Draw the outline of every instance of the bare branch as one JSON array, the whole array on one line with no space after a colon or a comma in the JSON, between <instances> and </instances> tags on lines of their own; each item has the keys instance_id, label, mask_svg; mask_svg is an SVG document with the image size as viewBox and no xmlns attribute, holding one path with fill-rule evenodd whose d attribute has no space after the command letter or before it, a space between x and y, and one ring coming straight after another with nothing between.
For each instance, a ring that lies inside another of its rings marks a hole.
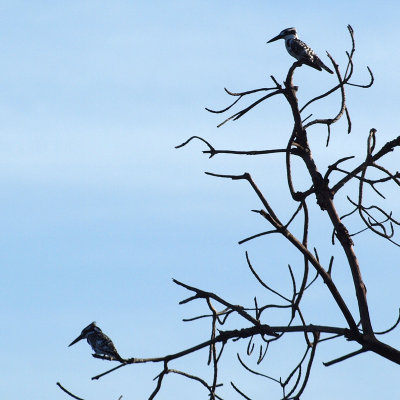
<instances>
[{"instance_id":1,"label":"bare branch","mask_svg":"<svg viewBox=\"0 0 400 400\"><path fill-rule=\"evenodd\" d=\"M274 378L256 371L255 371L247 366L242 360L240 357L239 353L237 353L237 357L241 365L247 370L253 374L256 375L264 377L277 383L280 383L280 381Z\"/></svg>"},{"instance_id":2,"label":"bare branch","mask_svg":"<svg viewBox=\"0 0 400 400\"><path fill-rule=\"evenodd\" d=\"M395 323L389 328L383 331L377 332L374 333L377 335L383 335L388 333L392 331L399 325L400 321L400 308L399 310L399 314L397 319Z\"/></svg>"},{"instance_id":3,"label":"bare branch","mask_svg":"<svg viewBox=\"0 0 400 400\"><path fill-rule=\"evenodd\" d=\"M269 94L252 103L251 105L240 111L234 114L218 125L217 124L218 129L220 127L230 120L236 120L240 118L256 106L267 99L271 97L281 93L281 91L280 90Z\"/></svg>"},{"instance_id":4,"label":"bare branch","mask_svg":"<svg viewBox=\"0 0 400 400\"><path fill-rule=\"evenodd\" d=\"M314 342L312 347L311 350L310 358L308 363L306 372L303 384L300 389L296 394L296 398L300 398L308 382L310 376L311 368L312 367L319 338L319 333L315 331L314 336Z\"/></svg>"},{"instance_id":5,"label":"bare branch","mask_svg":"<svg viewBox=\"0 0 400 400\"><path fill-rule=\"evenodd\" d=\"M350 353L333 360L328 362L323 362L323 365L327 367L337 363L343 361L360 354L368 350L361 348L361 349Z\"/></svg>"},{"instance_id":6,"label":"bare branch","mask_svg":"<svg viewBox=\"0 0 400 400\"><path fill-rule=\"evenodd\" d=\"M58 382L56 383L58 387L70 396L75 399L80 400L84 400L84 399L75 395L66 389Z\"/></svg>"},{"instance_id":7,"label":"bare branch","mask_svg":"<svg viewBox=\"0 0 400 400\"><path fill-rule=\"evenodd\" d=\"M378 160L387 154L393 151L395 147L400 147L400 135L398 137L392 140L387 142L379 151L372 156L368 163L372 163ZM364 161L352 171L333 186L331 189L332 194L334 195L348 182L355 176L363 170L367 164L367 161Z\"/></svg>"},{"instance_id":8,"label":"bare branch","mask_svg":"<svg viewBox=\"0 0 400 400\"><path fill-rule=\"evenodd\" d=\"M232 381L230 382L235 391L239 394L245 399L248 400L252 400L251 398L246 395L236 387L234 383Z\"/></svg>"},{"instance_id":9,"label":"bare branch","mask_svg":"<svg viewBox=\"0 0 400 400\"><path fill-rule=\"evenodd\" d=\"M278 231L274 229L274 230L267 231L256 234L243 239L238 242L240 245L244 243L260 237L263 236L268 235L274 233L278 233Z\"/></svg>"},{"instance_id":10,"label":"bare branch","mask_svg":"<svg viewBox=\"0 0 400 400\"><path fill-rule=\"evenodd\" d=\"M215 390L212 386L208 385L206 381L194 375L187 373L186 372L174 369L168 369L167 373L172 373L177 374L198 382L202 384L210 393L210 398L213 399L222 399L221 397L215 394ZM217 384L216 387L218 387L222 386L222 384Z\"/></svg>"},{"instance_id":11,"label":"bare branch","mask_svg":"<svg viewBox=\"0 0 400 400\"><path fill-rule=\"evenodd\" d=\"M223 113L227 111L232 107L243 97L247 95L256 93L261 91L265 91L276 90L277 88L275 87L273 88L263 88L242 92L236 93L232 92L225 88L224 87L225 92L232 96L238 97L238 99L234 101L231 105L221 110L213 110L208 108L204 108L208 111L212 113Z\"/></svg>"},{"instance_id":12,"label":"bare branch","mask_svg":"<svg viewBox=\"0 0 400 400\"><path fill-rule=\"evenodd\" d=\"M372 72L370 68L367 65L367 69L370 75L370 82L367 84L363 85L359 84L347 83L350 87L351 86L362 88L368 88L372 86L374 82L374 77Z\"/></svg>"},{"instance_id":13,"label":"bare branch","mask_svg":"<svg viewBox=\"0 0 400 400\"><path fill-rule=\"evenodd\" d=\"M207 154L210 153L210 158L216 154L224 154L243 155L262 155L280 153L286 153L287 149L282 149L260 150L247 150L243 151L227 150L217 150L213 149L215 150L207 150L202 152ZM299 155L297 149L291 149L291 154L295 155Z\"/></svg>"},{"instance_id":14,"label":"bare branch","mask_svg":"<svg viewBox=\"0 0 400 400\"><path fill-rule=\"evenodd\" d=\"M331 61L336 73L338 79L340 83L339 86L341 93L341 106L339 111L335 117L334 118L320 119L316 119L306 124L303 129L306 129L311 126L315 124L325 124L327 125L329 130L331 124L335 123L341 118L345 111L346 105L346 101L345 103L346 98L345 94L344 85L345 83L342 78L338 66L332 57L328 52L327 54ZM328 137L328 143L329 141L329 135Z\"/></svg>"},{"instance_id":15,"label":"bare branch","mask_svg":"<svg viewBox=\"0 0 400 400\"><path fill-rule=\"evenodd\" d=\"M150 396L149 399L150 400L154 399L157 394L161 388L162 381L165 375L167 374L168 370L167 362L164 362L164 367L163 371L154 379L157 379L157 383L156 387Z\"/></svg>"},{"instance_id":16,"label":"bare branch","mask_svg":"<svg viewBox=\"0 0 400 400\"><path fill-rule=\"evenodd\" d=\"M207 151L209 154L210 152L210 156L209 158L213 157L216 154L215 151L214 147L207 141L201 137L197 136L193 136L181 144L174 147L177 149L183 147L188 144L188 143L194 139L197 139L201 141L206 144L209 148L211 150ZM203 151L204 154L206 151Z\"/></svg>"},{"instance_id":17,"label":"bare branch","mask_svg":"<svg viewBox=\"0 0 400 400\"><path fill-rule=\"evenodd\" d=\"M246 312L245 312L243 307L231 304L213 293L204 291L190 286L176 280L176 279L172 279L174 283L196 293L195 298L203 298L207 299L211 298L236 312L245 319L257 326L260 326L260 322L256 319L251 316ZM269 331L269 334L266 329L265 333L273 336L277 336L273 331Z\"/></svg>"},{"instance_id":18,"label":"bare branch","mask_svg":"<svg viewBox=\"0 0 400 400\"><path fill-rule=\"evenodd\" d=\"M248 253L246 250L245 254L247 263L252 273L256 278L259 283L265 288L276 295L288 302L290 302L290 300L289 299L273 289L263 282L263 281L256 272L252 266L248 255Z\"/></svg>"}]
</instances>

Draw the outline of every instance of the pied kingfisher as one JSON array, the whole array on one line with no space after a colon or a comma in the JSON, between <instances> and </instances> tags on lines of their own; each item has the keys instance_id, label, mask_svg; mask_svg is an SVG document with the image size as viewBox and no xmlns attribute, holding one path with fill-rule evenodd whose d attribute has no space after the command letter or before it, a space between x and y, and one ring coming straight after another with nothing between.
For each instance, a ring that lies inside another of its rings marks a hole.
<instances>
[{"instance_id":1,"label":"pied kingfisher","mask_svg":"<svg viewBox=\"0 0 400 400\"><path fill-rule=\"evenodd\" d=\"M95 322L92 322L91 324L84 328L79 336L69 344L68 348L73 345L82 339L87 339L87 341L90 345L95 353L95 354L104 355L109 357L113 360L124 361L117 351L113 343L109 337L105 335L99 327L97 327Z\"/></svg>"},{"instance_id":2,"label":"pied kingfisher","mask_svg":"<svg viewBox=\"0 0 400 400\"><path fill-rule=\"evenodd\" d=\"M296 28L293 27L285 29L278 35L267 42L267 44L280 39L284 39L286 48L290 55L297 59L299 61L320 71L323 69L332 74L334 72L324 64L311 48L298 38Z\"/></svg>"}]
</instances>

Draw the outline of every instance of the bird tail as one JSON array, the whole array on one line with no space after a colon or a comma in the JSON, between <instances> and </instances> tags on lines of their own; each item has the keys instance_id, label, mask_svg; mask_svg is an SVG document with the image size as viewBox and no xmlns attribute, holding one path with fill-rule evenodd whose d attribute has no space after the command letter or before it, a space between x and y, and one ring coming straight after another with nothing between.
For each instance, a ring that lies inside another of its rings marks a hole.
<instances>
[{"instance_id":1,"label":"bird tail","mask_svg":"<svg viewBox=\"0 0 400 400\"><path fill-rule=\"evenodd\" d=\"M118 361L122 363L125 363L125 359L123 359L116 351L116 353L113 358Z\"/></svg>"}]
</instances>

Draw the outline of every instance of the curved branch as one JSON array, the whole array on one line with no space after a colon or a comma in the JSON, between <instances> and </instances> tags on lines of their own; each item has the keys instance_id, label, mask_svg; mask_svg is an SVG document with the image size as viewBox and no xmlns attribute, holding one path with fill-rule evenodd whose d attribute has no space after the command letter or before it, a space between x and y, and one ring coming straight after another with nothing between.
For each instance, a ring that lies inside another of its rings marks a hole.
<instances>
[{"instance_id":1,"label":"curved branch","mask_svg":"<svg viewBox=\"0 0 400 400\"><path fill-rule=\"evenodd\" d=\"M276 90L276 91L264 96L258 100L254 102L249 106L243 109L224 120L223 122L216 126L219 128L220 127L230 120L236 120L240 118L248 112L253 108L262 102L278 94L282 93L282 90Z\"/></svg>"},{"instance_id":2,"label":"curved branch","mask_svg":"<svg viewBox=\"0 0 400 400\"><path fill-rule=\"evenodd\" d=\"M248 91L235 93L230 91L226 88L224 88L225 92L232 96L239 97L238 99L234 101L231 105L221 110L213 110L208 108L204 108L208 111L212 113L223 113L227 111L232 107L244 96L262 91L268 91L277 89L277 87L273 87L275 88L263 88L251 90Z\"/></svg>"},{"instance_id":3,"label":"curved branch","mask_svg":"<svg viewBox=\"0 0 400 400\"><path fill-rule=\"evenodd\" d=\"M383 331L377 332L374 333L377 335L381 335L386 334L390 332L396 328L399 325L400 321L400 308L399 310L399 314L397 319L395 323L389 328Z\"/></svg>"},{"instance_id":4,"label":"curved branch","mask_svg":"<svg viewBox=\"0 0 400 400\"><path fill-rule=\"evenodd\" d=\"M59 388L73 398L79 400L84 400L84 399L75 395L66 389L58 382L56 383Z\"/></svg>"},{"instance_id":5,"label":"curved branch","mask_svg":"<svg viewBox=\"0 0 400 400\"><path fill-rule=\"evenodd\" d=\"M374 81L374 75L368 65L367 68L367 69L370 75L370 81L369 83L364 85L360 84L346 83L350 86L352 86L362 88L369 88L373 85Z\"/></svg>"},{"instance_id":6,"label":"curved branch","mask_svg":"<svg viewBox=\"0 0 400 400\"><path fill-rule=\"evenodd\" d=\"M215 154L215 150L213 146L207 141L203 138L198 136L192 136L184 142L182 144L175 146L176 149L181 148L185 146L194 139L197 139L201 141L206 144L209 148L211 150L207 151L210 153L210 158Z\"/></svg>"},{"instance_id":7,"label":"curved branch","mask_svg":"<svg viewBox=\"0 0 400 400\"><path fill-rule=\"evenodd\" d=\"M327 54L331 61L336 73L336 75L339 81L339 86L341 93L341 106L339 111L334 118L322 119L316 119L304 125L304 130L311 126L315 124L325 124L329 127L333 124L337 122L343 115L345 111L346 107L346 99L344 87L345 83L342 78L339 69L339 67L332 57L328 52Z\"/></svg>"},{"instance_id":8,"label":"curved branch","mask_svg":"<svg viewBox=\"0 0 400 400\"><path fill-rule=\"evenodd\" d=\"M237 388L235 384L231 381L230 383L234 390L245 399L248 400L252 400L251 398L246 395L240 390Z\"/></svg>"}]
</instances>

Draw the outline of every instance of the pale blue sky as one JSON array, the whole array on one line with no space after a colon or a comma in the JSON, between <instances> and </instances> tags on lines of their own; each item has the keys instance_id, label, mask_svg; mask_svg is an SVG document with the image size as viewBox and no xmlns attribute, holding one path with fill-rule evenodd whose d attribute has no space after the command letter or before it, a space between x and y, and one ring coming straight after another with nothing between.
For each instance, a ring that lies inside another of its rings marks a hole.
<instances>
[{"instance_id":1,"label":"pale blue sky","mask_svg":"<svg viewBox=\"0 0 400 400\"><path fill-rule=\"evenodd\" d=\"M355 30L357 51L355 79L362 84L369 78L365 66L370 65L377 81L371 90L350 89L347 100L353 120L353 135L348 137L343 123L333 128L331 149L314 154L322 168L338 158L336 154L364 154L366 134L371 127L378 129L378 146L399 134L397 119L400 57L395 44L400 8L397 1L310 1L292 2L252 1L13 1L0 1L0 180L2 189L0 197L1 327L2 348L0 398L55 400L69 398L56 387L57 380L84 399L143 399L154 389L153 378L162 366L128 366L97 382L90 377L109 368L109 363L94 359L86 342L67 349L67 345L94 319L114 341L122 356L150 357L169 353L208 339L208 324L182 324L181 319L205 310L200 302L186 307L176 304L188 294L172 284L171 277L219 293L234 303L251 304L254 294L265 297L248 273L243 252L248 249L257 267L284 290L288 286L286 264L299 265L299 258L280 238L262 239L240 247L236 241L266 229L264 222L248 211L261 206L244 183L218 180L204 175L203 170L224 173L251 172L274 204L283 204L282 214L288 216L293 206L284 203L283 172L280 156L251 159L220 157L208 160L199 142L178 151L173 148L191 135L201 135L220 148L257 149L285 146L291 125L287 106L280 98L264 104L246 117L217 130L216 126L224 117L208 114L203 107L222 108L230 102L222 87L237 91L270 85L270 74L282 81L292 61L281 41L267 46L265 42L287 27L296 26L301 37L326 61L325 49L344 67L350 42L346 27L350 23ZM337 346L321 345L305 399L364 398L398 398L398 367L373 355L364 355L328 369L320 364L356 348L342 340ZM366 235L355 240L364 272L376 330L383 329L394 321L400 302L398 248L387 248L381 239ZM302 67L295 75L301 103L334 83L331 75ZM340 321L323 285L311 292L306 304L315 314L312 323ZM159 399L206 398L205 391L177 376L167 377ZM263 366L265 374L284 375L296 339L277 347ZM267 382L258 382L239 370L239 386L253 385L250 393L278 399L279 389ZM225 366L226 398L236 398L228 386L237 368L227 352ZM205 352L176 365L188 368L206 364ZM311 241L329 230L323 215L315 213L318 220ZM339 254L336 272L339 283L345 283L348 276ZM325 131L315 129L310 139L315 146L325 142ZM338 105L332 100L313 112L334 112ZM395 332L386 341L400 348L399 333ZM320 247L326 261L332 249L327 245ZM400 212L396 196L387 201ZM231 356L246 346L240 343L232 348ZM349 208L338 198L342 214ZM391 160L396 169L399 154ZM354 294L347 288L346 298Z\"/></svg>"}]
</instances>

